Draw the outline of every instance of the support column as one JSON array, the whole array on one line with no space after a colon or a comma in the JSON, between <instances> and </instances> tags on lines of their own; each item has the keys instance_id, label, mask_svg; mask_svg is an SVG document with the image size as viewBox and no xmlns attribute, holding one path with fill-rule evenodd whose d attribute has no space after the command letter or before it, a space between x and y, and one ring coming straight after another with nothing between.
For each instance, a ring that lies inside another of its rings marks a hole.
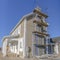
<instances>
[{"instance_id":1,"label":"support column","mask_svg":"<svg viewBox=\"0 0 60 60\"><path fill-rule=\"evenodd\" d=\"M19 51L20 45L20 41L18 39L18 54L19 56Z\"/></svg>"},{"instance_id":2,"label":"support column","mask_svg":"<svg viewBox=\"0 0 60 60\"><path fill-rule=\"evenodd\" d=\"M23 57L27 57L27 55L26 52L27 54L26 50L27 44L26 46L27 41L26 43L27 37L27 20L25 18L24 23L24 42L23 53Z\"/></svg>"},{"instance_id":3,"label":"support column","mask_svg":"<svg viewBox=\"0 0 60 60\"><path fill-rule=\"evenodd\" d=\"M32 56L36 56L36 49L35 51L36 48L34 44L36 43L36 40L35 35L36 34L32 33ZM37 24L35 24L35 31L37 31Z\"/></svg>"},{"instance_id":4,"label":"support column","mask_svg":"<svg viewBox=\"0 0 60 60\"><path fill-rule=\"evenodd\" d=\"M16 52L16 44L15 46L15 54Z\"/></svg>"},{"instance_id":5,"label":"support column","mask_svg":"<svg viewBox=\"0 0 60 60\"><path fill-rule=\"evenodd\" d=\"M7 54L7 40L9 39L7 39L3 41L3 50L2 53L3 51L3 56L6 56Z\"/></svg>"},{"instance_id":6,"label":"support column","mask_svg":"<svg viewBox=\"0 0 60 60\"><path fill-rule=\"evenodd\" d=\"M34 34L32 34L32 56L36 55L35 54L35 50L34 43Z\"/></svg>"},{"instance_id":7,"label":"support column","mask_svg":"<svg viewBox=\"0 0 60 60\"><path fill-rule=\"evenodd\" d=\"M58 42L57 44L56 42L55 47L54 49L56 54L60 53L58 51Z\"/></svg>"},{"instance_id":8,"label":"support column","mask_svg":"<svg viewBox=\"0 0 60 60\"><path fill-rule=\"evenodd\" d=\"M46 54L48 54L48 41L49 37L46 37Z\"/></svg>"}]
</instances>

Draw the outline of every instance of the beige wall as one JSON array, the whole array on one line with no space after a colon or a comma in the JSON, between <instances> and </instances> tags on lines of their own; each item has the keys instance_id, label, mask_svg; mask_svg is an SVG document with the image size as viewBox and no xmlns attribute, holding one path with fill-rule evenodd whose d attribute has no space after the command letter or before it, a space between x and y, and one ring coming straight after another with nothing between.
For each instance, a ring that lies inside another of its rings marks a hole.
<instances>
[{"instance_id":1,"label":"beige wall","mask_svg":"<svg viewBox=\"0 0 60 60\"><path fill-rule=\"evenodd\" d=\"M33 24L33 20L35 19L30 19L32 20L28 20L27 23L27 45L29 48L30 46L32 51L32 34L33 31L35 31L36 27L36 25L34 22ZM38 44L40 44L44 45L45 44L44 41L45 40L44 37L42 38L40 38L38 42ZM40 55L45 54L45 49L44 48L40 49L39 47L39 53ZM32 52L31 50L31 55L32 53ZM38 29L37 28L37 30L38 30ZM35 43L35 42L34 41L34 43ZM40 51L41 51L41 52L40 53Z\"/></svg>"},{"instance_id":2,"label":"beige wall","mask_svg":"<svg viewBox=\"0 0 60 60\"><path fill-rule=\"evenodd\" d=\"M27 20L27 34L26 32L27 38L27 47L30 47L32 51L32 37L33 25L33 20L31 19L32 20ZM32 53L31 51L30 55L30 57Z\"/></svg>"},{"instance_id":3,"label":"beige wall","mask_svg":"<svg viewBox=\"0 0 60 60\"><path fill-rule=\"evenodd\" d=\"M24 35L24 21L22 21L21 26L21 36L19 37L23 37Z\"/></svg>"}]
</instances>

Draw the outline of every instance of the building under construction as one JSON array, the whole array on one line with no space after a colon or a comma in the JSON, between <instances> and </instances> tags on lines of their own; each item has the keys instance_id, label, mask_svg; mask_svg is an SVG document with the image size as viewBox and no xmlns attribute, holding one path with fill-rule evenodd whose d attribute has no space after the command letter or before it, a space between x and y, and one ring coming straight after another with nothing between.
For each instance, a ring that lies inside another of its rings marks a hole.
<instances>
[{"instance_id":1,"label":"building under construction","mask_svg":"<svg viewBox=\"0 0 60 60\"><path fill-rule=\"evenodd\" d=\"M46 19L49 17L44 13L42 13L41 9L38 7L34 9L33 12L30 13L22 17L22 18L18 23L13 29L10 34L10 35L4 37L3 39L3 43L2 50L3 56L8 56L6 55L11 56L13 55L11 54L15 54L16 56L25 57L40 56L47 54L52 54L56 52L56 50L54 50L54 46L55 47L53 40L52 42L52 38L51 40L50 37L49 33L47 33L47 28L49 24L48 24Z\"/></svg>"}]
</instances>

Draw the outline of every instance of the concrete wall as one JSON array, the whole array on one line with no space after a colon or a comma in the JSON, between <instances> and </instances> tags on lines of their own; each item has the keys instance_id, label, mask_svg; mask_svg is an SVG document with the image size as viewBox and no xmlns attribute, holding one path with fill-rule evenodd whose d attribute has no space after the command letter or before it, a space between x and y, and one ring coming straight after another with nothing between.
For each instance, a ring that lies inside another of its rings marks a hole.
<instances>
[{"instance_id":1,"label":"concrete wall","mask_svg":"<svg viewBox=\"0 0 60 60\"><path fill-rule=\"evenodd\" d=\"M60 56L60 41L58 45L58 51Z\"/></svg>"},{"instance_id":2,"label":"concrete wall","mask_svg":"<svg viewBox=\"0 0 60 60\"><path fill-rule=\"evenodd\" d=\"M52 38L52 39L55 43L54 49L55 53L60 55L60 37L54 37L56 38Z\"/></svg>"},{"instance_id":3,"label":"concrete wall","mask_svg":"<svg viewBox=\"0 0 60 60\"><path fill-rule=\"evenodd\" d=\"M20 41L22 43L22 46L24 44L24 20L20 23L20 25L12 32L11 35L18 35L19 34L19 38L17 38L17 42L19 42L17 43L17 49L16 49L16 44L14 44L12 47L9 47L14 49L11 49L12 51L11 51L13 53L19 54L20 56L23 56L23 49L24 47L20 48ZM7 46L5 45L5 39L3 43L3 49L5 49L4 45ZM15 41L14 39L13 40ZM14 43L15 43L15 42ZM4 50L3 51L4 51Z\"/></svg>"},{"instance_id":4,"label":"concrete wall","mask_svg":"<svg viewBox=\"0 0 60 60\"><path fill-rule=\"evenodd\" d=\"M7 40L6 38L3 42L2 50L3 56L6 56L7 52Z\"/></svg>"},{"instance_id":5,"label":"concrete wall","mask_svg":"<svg viewBox=\"0 0 60 60\"><path fill-rule=\"evenodd\" d=\"M24 44L23 40L24 42L23 38L20 38L18 41L18 53L20 57L23 57L23 53L24 49L23 50L24 46Z\"/></svg>"},{"instance_id":6,"label":"concrete wall","mask_svg":"<svg viewBox=\"0 0 60 60\"><path fill-rule=\"evenodd\" d=\"M22 21L21 24L21 30L20 31L21 33L20 37L23 37L24 35L24 21Z\"/></svg>"},{"instance_id":7,"label":"concrete wall","mask_svg":"<svg viewBox=\"0 0 60 60\"><path fill-rule=\"evenodd\" d=\"M44 45L44 41L45 39L41 37L42 38L38 38L40 39L36 42L38 43L35 42L37 41L32 42L32 38L35 38L31 36L33 35L32 31L33 33L36 29L36 24L34 23L33 22L34 19L29 19L31 20L27 20L27 34L26 32L27 38L27 47L30 47L31 49L30 57L31 55L32 57L32 43L33 43L40 44ZM43 48L39 48L37 47L36 49L38 49L38 54L40 55L45 54L45 49ZM38 29L37 28L37 30L38 30ZM34 49L35 50L35 47ZM36 52L37 51L35 51L35 52Z\"/></svg>"},{"instance_id":8,"label":"concrete wall","mask_svg":"<svg viewBox=\"0 0 60 60\"><path fill-rule=\"evenodd\" d=\"M27 35L27 38L26 41L27 43L26 44L28 45L26 46L28 50L28 47L30 47L31 48L30 56L32 56L32 43L34 43L34 42L32 42L32 38L35 38L31 36L32 36L34 31L35 31L36 25L35 23L33 23L33 21L34 19L27 20L27 32L26 35ZM44 38L40 38L37 44L44 44ZM39 51L38 53L40 53L40 56L41 54L44 54L43 50L44 51L44 49L43 48L41 49L41 48L37 48ZM35 42L36 43L36 42ZM35 50L35 49L34 49Z\"/></svg>"},{"instance_id":9,"label":"concrete wall","mask_svg":"<svg viewBox=\"0 0 60 60\"><path fill-rule=\"evenodd\" d=\"M27 20L27 31L26 36L27 34L26 43L27 41L26 45L27 43L27 50L29 46L31 49L30 56L32 56L32 33L34 29L33 20L31 19L29 20ZM28 54L28 53L27 52L27 54Z\"/></svg>"}]
</instances>

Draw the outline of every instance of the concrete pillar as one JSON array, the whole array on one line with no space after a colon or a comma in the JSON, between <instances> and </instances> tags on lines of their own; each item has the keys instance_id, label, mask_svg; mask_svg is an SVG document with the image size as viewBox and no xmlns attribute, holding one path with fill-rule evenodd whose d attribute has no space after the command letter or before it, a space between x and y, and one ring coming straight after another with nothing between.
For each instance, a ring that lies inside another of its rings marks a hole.
<instances>
[{"instance_id":1,"label":"concrete pillar","mask_svg":"<svg viewBox=\"0 0 60 60\"><path fill-rule=\"evenodd\" d=\"M27 41L26 43L27 37L26 33L27 35L27 20L25 18L24 23L24 41L23 52L23 57L27 57L27 56L26 52L27 54L26 50L27 44L26 46Z\"/></svg>"},{"instance_id":2,"label":"concrete pillar","mask_svg":"<svg viewBox=\"0 0 60 60\"><path fill-rule=\"evenodd\" d=\"M3 56L6 56L7 52L7 39L3 41L3 50L2 48L3 52L2 50Z\"/></svg>"},{"instance_id":3,"label":"concrete pillar","mask_svg":"<svg viewBox=\"0 0 60 60\"><path fill-rule=\"evenodd\" d=\"M20 43L19 39L18 42L18 55L19 55Z\"/></svg>"},{"instance_id":4,"label":"concrete pillar","mask_svg":"<svg viewBox=\"0 0 60 60\"><path fill-rule=\"evenodd\" d=\"M16 52L16 44L15 46L15 54Z\"/></svg>"},{"instance_id":5,"label":"concrete pillar","mask_svg":"<svg viewBox=\"0 0 60 60\"><path fill-rule=\"evenodd\" d=\"M13 45L13 51L15 54L15 45Z\"/></svg>"},{"instance_id":6,"label":"concrete pillar","mask_svg":"<svg viewBox=\"0 0 60 60\"><path fill-rule=\"evenodd\" d=\"M45 37L46 39L46 54L48 54L48 41L49 37Z\"/></svg>"},{"instance_id":7,"label":"concrete pillar","mask_svg":"<svg viewBox=\"0 0 60 60\"><path fill-rule=\"evenodd\" d=\"M35 44L34 34L32 34L32 56L35 56L35 49L34 42Z\"/></svg>"},{"instance_id":8,"label":"concrete pillar","mask_svg":"<svg viewBox=\"0 0 60 60\"><path fill-rule=\"evenodd\" d=\"M58 43L56 43L54 49L56 54L60 53L58 51Z\"/></svg>"}]
</instances>

